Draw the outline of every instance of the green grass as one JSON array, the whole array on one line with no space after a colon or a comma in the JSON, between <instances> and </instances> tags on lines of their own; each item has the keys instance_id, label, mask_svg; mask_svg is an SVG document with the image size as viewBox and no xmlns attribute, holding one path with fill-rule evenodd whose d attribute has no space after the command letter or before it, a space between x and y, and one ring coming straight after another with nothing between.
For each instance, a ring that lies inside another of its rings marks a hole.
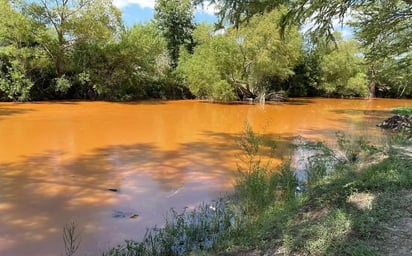
<instances>
[{"instance_id":1,"label":"green grass","mask_svg":"<svg viewBox=\"0 0 412 256\"><path fill-rule=\"evenodd\" d=\"M337 159L321 144L316 143L305 146L318 151L318 155L314 157L315 161L310 166L308 177L312 177L306 185L306 190L302 195L281 200L273 200L265 207L259 209L260 214L251 223L252 227L241 233L240 237L232 237L230 244L224 243L218 249L230 255L237 255L236 251L227 248L242 248L243 253L247 247L251 253L257 250L270 255L280 251L288 255L381 255L384 246L385 232L384 226L404 216L409 216L406 210L412 202L406 201L402 195L403 191L412 189L412 160L392 154L378 162L362 170L356 168L372 154L382 153L383 148L369 145L365 140L347 138L339 133L338 138L339 147L345 156L335 166L335 172L325 171L326 167L321 165L327 165L330 159ZM351 200L360 196L360 202L368 206L363 208Z\"/></svg>"},{"instance_id":2,"label":"green grass","mask_svg":"<svg viewBox=\"0 0 412 256\"><path fill-rule=\"evenodd\" d=\"M412 115L412 106L403 106L401 107L397 107L392 109L392 113L402 115Z\"/></svg>"},{"instance_id":3,"label":"green grass","mask_svg":"<svg viewBox=\"0 0 412 256\"><path fill-rule=\"evenodd\" d=\"M143 242L128 241L107 253L107 255L238 255L258 252L269 255L282 251L286 255L380 255L385 249L385 226L409 214L406 210L412 203L412 198L406 201L403 195L404 191L412 190L412 161L392 151L370 145L365 140L348 138L338 133L338 145L343 155L339 157L331 150L321 143L306 143L307 150L314 150L315 154L309 159L308 180L298 182L288 163L276 170L272 170L270 160L264 163L261 158L263 139L247 127L239 142L244 152L239 169L239 177L236 183L234 195L218 201L211 205L204 204L192 212L178 213L172 210L163 229L150 229ZM357 169L371 154L389 152L387 157L361 170ZM298 194L295 189L298 184L306 189Z\"/></svg>"}]
</instances>

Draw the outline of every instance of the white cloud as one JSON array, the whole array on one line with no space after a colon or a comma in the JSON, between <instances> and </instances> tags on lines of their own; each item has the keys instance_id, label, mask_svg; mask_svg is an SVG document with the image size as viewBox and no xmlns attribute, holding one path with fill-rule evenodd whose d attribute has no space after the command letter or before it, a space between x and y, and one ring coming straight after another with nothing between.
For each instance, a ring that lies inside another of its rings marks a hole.
<instances>
[{"instance_id":1,"label":"white cloud","mask_svg":"<svg viewBox=\"0 0 412 256\"><path fill-rule=\"evenodd\" d=\"M203 5L199 5L196 9L197 12L199 13L206 14L214 16L218 9L216 5L217 4L212 4L208 1L205 1Z\"/></svg>"},{"instance_id":2,"label":"white cloud","mask_svg":"<svg viewBox=\"0 0 412 256\"><path fill-rule=\"evenodd\" d=\"M348 39L353 38L353 28L351 28L348 24L349 22L353 20L353 15L351 10L349 10L344 17L343 20L337 17L333 17L331 21L332 21L333 30L341 33L344 39ZM303 24L301 28L301 32L306 33L313 31L318 25L314 22L314 17L319 13L315 13L314 15Z\"/></svg>"},{"instance_id":3,"label":"white cloud","mask_svg":"<svg viewBox=\"0 0 412 256\"><path fill-rule=\"evenodd\" d=\"M113 0L113 5L121 9L127 6L132 5L134 4L139 6L142 8L148 8L153 9L155 5L155 0Z\"/></svg>"}]
</instances>

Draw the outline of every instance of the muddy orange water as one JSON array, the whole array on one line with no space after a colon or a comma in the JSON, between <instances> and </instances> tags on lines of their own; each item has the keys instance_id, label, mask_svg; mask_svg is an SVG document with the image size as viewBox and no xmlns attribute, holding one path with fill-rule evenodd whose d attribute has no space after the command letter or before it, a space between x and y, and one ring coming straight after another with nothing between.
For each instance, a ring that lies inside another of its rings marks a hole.
<instances>
[{"instance_id":1,"label":"muddy orange water","mask_svg":"<svg viewBox=\"0 0 412 256\"><path fill-rule=\"evenodd\" d=\"M140 239L146 231L146 227L161 226L165 214L169 208L193 207L204 201L212 200L231 189L236 167L237 146L235 140L247 121L258 131L279 139L279 155L291 137L298 135L332 141L337 130L342 130L349 134L361 134L377 138L383 133L374 125L390 115L389 110L395 106L412 104L410 100L357 100L301 99L289 103L269 105L221 105L194 101L148 102L126 104L99 102L55 102L20 104L0 102L0 255L59 255L63 254L62 227L70 221L75 221L81 234L80 255L95 255L126 239ZM133 214L139 214L137 218L128 218Z\"/></svg>"}]
</instances>

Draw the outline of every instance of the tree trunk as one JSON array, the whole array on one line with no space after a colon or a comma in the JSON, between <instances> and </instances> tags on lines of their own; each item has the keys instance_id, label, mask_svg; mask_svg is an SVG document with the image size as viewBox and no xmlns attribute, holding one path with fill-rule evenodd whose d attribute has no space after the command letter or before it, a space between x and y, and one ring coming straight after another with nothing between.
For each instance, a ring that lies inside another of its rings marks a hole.
<instances>
[{"instance_id":1,"label":"tree trunk","mask_svg":"<svg viewBox=\"0 0 412 256\"><path fill-rule=\"evenodd\" d=\"M376 96L376 83L375 81L371 81L369 84L368 89L369 89L369 93L368 97L371 98L375 98Z\"/></svg>"},{"instance_id":2,"label":"tree trunk","mask_svg":"<svg viewBox=\"0 0 412 256\"><path fill-rule=\"evenodd\" d=\"M369 93L368 98L375 98L376 96L376 72L375 67L376 66L372 65L369 71L369 76L370 82L368 86Z\"/></svg>"}]
</instances>

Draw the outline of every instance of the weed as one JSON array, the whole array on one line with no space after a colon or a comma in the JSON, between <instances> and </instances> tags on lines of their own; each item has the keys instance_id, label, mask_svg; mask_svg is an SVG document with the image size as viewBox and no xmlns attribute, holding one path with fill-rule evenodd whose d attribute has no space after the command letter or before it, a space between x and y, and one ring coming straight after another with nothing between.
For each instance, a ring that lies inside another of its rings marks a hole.
<instances>
[{"instance_id":1,"label":"weed","mask_svg":"<svg viewBox=\"0 0 412 256\"><path fill-rule=\"evenodd\" d=\"M187 209L180 213L173 209L167 214L165 224L163 228L156 228L148 229L142 242L128 241L124 244L112 249L104 255L111 256L146 255L183 255L192 252L208 250L214 247L217 242L235 230L238 224L237 219L224 200L220 199L209 204L202 204L192 211L187 211Z\"/></svg>"},{"instance_id":2,"label":"weed","mask_svg":"<svg viewBox=\"0 0 412 256\"><path fill-rule=\"evenodd\" d=\"M257 134L247 125L238 142L243 153L239 158L240 162L238 165L239 175L235 185L235 193L229 197L207 204L203 204L192 211L185 210L180 213L172 209L167 215L164 227L149 229L142 242L128 241L107 253L111 256L146 255L201 255L209 253L215 254L220 250L236 256L236 248L257 248L266 250L266 255L272 255L280 251L286 254L307 255L376 255L380 251L379 243L385 236L384 224L408 215L412 198L407 200L402 197L401 190L412 189L412 162L389 151L389 157L360 170L361 164L369 155L383 152L382 148L375 147L363 138L352 139L341 132L337 134L338 152L328 147L323 143L302 141L296 146L306 155L305 174L303 182L306 187L297 198L295 193L298 181L289 161L285 161L284 165L277 169L271 167L271 158L275 143ZM349 199L364 194L371 195L368 207L359 207Z\"/></svg>"},{"instance_id":3,"label":"weed","mask_svg":"<svg viewBox=\"0 0 412 256\"><path fill-rule=\"evenodd\" d=\"M71 256L75 255L75 254L78 249L80 245L80 235L77 230L77 226L74 222L70 222L65 225L63 229L63 239L65 250L65 255L67 256Z\"/></svg>"}]
</instances>

